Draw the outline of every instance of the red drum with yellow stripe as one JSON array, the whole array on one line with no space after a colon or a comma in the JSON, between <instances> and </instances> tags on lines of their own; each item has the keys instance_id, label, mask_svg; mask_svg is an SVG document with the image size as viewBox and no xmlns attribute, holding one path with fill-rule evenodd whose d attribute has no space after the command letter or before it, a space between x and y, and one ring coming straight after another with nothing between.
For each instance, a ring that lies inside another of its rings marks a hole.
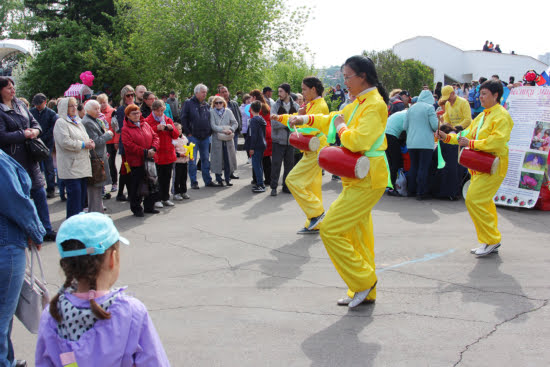
<instances>
[{"instance_id":1,"label":"red drum with yellow stripe","mask_svg":"<svg viewBox=\"0 0 550 367\"><path fill-rule=\"evenodd\" d=\"M290 145L294 146L294 147L303 151L314 151L314 152L318 150L320 146L320 140L317 136L313 135L307 135L299 134L296 132L290 133L289 141Z\"/></svg>"},{"instance_id":2,"label":"red drum with yellow stripe","mask_svg":"<svg viewBox=\"0 0 550 367\"><path fill-rule=\"evenodd\" d=\"M499 165L499 158L489 153L485 152L472 150L468 148L465 148L460 151L458 159L459 164L465 167L474 171L485 173L493 174L497 172Z\"/></svg>"},{"instance_id":3,"label":"red drum with yellow stripe","mask_svg":"<svg viewBox=\"0 0 550 367\"><path fill-rule=\"evenodd\" d=\"M369 158L360 153L354 153L343 147L333 146L323 147L319 153L318 160L319 166L332 174L342 177L362 179L367 176L370 166Z\"/></svg>"}]
</instances>

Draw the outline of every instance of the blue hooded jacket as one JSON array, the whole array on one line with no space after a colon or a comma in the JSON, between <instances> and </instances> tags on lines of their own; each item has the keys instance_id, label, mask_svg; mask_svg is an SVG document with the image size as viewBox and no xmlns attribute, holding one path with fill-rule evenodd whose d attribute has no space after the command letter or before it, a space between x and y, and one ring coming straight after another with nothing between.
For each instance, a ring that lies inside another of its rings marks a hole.
<instances>
[{"instance_id":1,"label":"blue hooded jacket","mask_svg":"<svg viewBox=\"0 0 550 367\"><path fill-rule=\"evenodd\" d=\"M434 133L437 129L438 125L438 120L433 106L434 102L434 99L431 91L423 90L419 95L417 103L410 107L406 114L404 124L403 126L407 133L407 139L406 143L408 149L434 149Z\"/></svg>"}]
</instances>

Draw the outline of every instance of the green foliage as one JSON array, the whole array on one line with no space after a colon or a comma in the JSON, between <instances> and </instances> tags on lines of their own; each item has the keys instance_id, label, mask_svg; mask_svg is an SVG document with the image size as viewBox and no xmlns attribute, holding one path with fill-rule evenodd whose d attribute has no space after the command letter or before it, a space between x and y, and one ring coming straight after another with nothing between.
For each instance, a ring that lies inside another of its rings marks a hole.
<instances>
[{"instance_id":1,"label":"green foliage","mask_svg":"<svg viewBox=\"0 0 550 367\"><path fill-rule=\"evenodd\" d=\"M418 95L422 90L423 85L426 84L433 88L433 71L427 66L418 61L412 60L407 60L403 61L391 50L379 51L364 51L363 54L371 58L375 64L379 79L388 92L396 88L408 90L411 96Z\"/></svg>"},{"instance_id":2,"label":"green foliage","mask_svg":"<svg viewBox=\"0 0 550 367\"><path fill-rule=\"evenodd\" d=\"M328 93L324 95L325 102L326 102L330 112L339 110L339 108L338 108L342 102L340 99L335 100L331 100L332 94Z\"/></svg>"},{"instance_id":3,"label":"green foliage","mask_svg":"<svg viewBox=\"0 0 550 367\"><path fill-rule=\"evenodd\" d=\"M272 86L275 96L277 93L277 87L284 82L290 84L292 93L301 93L301 86L303 78L307 76L315 75L314 69L303 60L303 54L294 54L291 50L281 49L277 53L267 64L264 70L262 81L256 86L261 90L265 86Z\"/></svg>"}]
</instances>

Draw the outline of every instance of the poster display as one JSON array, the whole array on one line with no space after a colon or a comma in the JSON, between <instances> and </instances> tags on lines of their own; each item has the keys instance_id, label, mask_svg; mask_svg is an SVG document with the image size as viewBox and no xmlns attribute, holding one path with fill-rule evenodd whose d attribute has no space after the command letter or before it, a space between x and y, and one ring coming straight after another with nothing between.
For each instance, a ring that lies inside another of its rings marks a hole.
<instances>
[{"instance_id":1,"label":"poster display","mask_svg":"<svg viewBox=\"0 0 550 367\"><path fill-rule=\"evenodd\" d=\"M548 172L548 158L550 147L550 87L521 87L512 89L507 100L508 110L514 122L509 143L509 164L507 174L493 201L498 205L529 208L534 207L539 196L539 192Z\"/></svg>"}]
</instances>

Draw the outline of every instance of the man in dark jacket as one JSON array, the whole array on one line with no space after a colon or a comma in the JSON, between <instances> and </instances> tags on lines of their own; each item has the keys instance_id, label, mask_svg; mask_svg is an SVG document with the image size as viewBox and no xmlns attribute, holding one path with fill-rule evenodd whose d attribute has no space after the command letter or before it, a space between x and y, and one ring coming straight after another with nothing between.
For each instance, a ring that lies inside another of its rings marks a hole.
<instances>
[{"instance_id":1,"label":"man in dark jacket","mask_svg":"<svg viewBox=\"0 0 550 367\"><path fill-rule=\"evenodd\" d=\"M395 99L390 106L389 111L389 116L390 116L394 113L404 110L404 109L408 108L411 98L409 92L406 90L404 90L399 93L398 98L395 98Z\"/></svg>"},{"instance_id":2,"label":"man in dark jacket","mask_svg":"<svg viewBox=\"0 0 550 367\"><path fill-rule=\"evenodd\" d=\"M40 163L41 168L45 175L47 187L46 191L47 193L47 198L53 198L55 195L55 173L52 156L54 145L53 130L58 117L56 113L46 106L47 102L47 98L44 94L40 93L34 96L32 100L32 104L34 107L30 109L31 113L41 126L42 131L39 137L50 150L50 154L48 158Z\"/></svg>"},{"instance_id":3,"label":"man in dark jacket","mask_svg":"<svg viewBox=\"0 0 550 367\"><path fill-rule=\"evenodd\" d=\"M152 107L151 107L153 103L156 99L156 97L152 92L148 91L146 91L143 96L143 103L142 103L140 108L141 114L143 118L147 118L152 112Z\"/></svg>"},{"instance_id":4,"label":"man in dark jacket","mask_svg":"<svg viewBox=\"0 0 550 367\"><path fill-rule=\"evenodd\" d=\"M166 103L169 104L171 110L173 114L174 119L174 122L176 122L180 123L180 117L177 112L179 109L179 103L176 97L175 92L176 91L171 91L167 100Z\"/></svg>"},{"instance_id":5,"label":"man in dark jacket","mask_svg":"<svg viewBox=\"0 0 550 367\"><path fill-rule=\"evenodd\" d=\"M210 108L205 101L208 88L203 84L198 84L194 89L194 96L185 102L180 113L180 118L183 130L190 143L195 143L193 155L195 159L189 161L188 167L191 184L191 189L199 189L197 178L197 167L196 162L197 158L197 148L200 155L202 176L205 186L212 187L221 186L212 181L210 174L209 147L210 143L210 136L212 132L210 122Z\"/></svg>"},{"instance_id":6,"label":"man in dark jacket","mask_svg":"<svg viewBox=\"0 0 550 367\"><path fill-rule=\"evenodd\" d=\"M242 117L238 103L230 99L230 94L226 86L221 86L219 89L219 94L224 98L227 103L227 107L231 110L238 124L238 127L234 134L234 140L235 152L238 148L238 140L240 133L242 129ZM230 179L238 179L239 177L232 173Z\"/></svg>"},{"instance_id":7,"label":"man in dark jacket","mask_svg":"<svg viewBox=\"0 0 550 367\"><path fill-rule=\"evenodd\" d=\"M277 115L290 114L298 113L300 107L297 103L293 101L290 95L291 88L289 84L283 83L278 88L278 99L274 104L272 110L272 119L271 123L272 127L272 159L271 180L270 184L271 190L271 196L276 196L281 167L284 163L283 181L282 182L283 192L290 193L285 183L287 176L294 166L294 148L289 143L290 130L276 119Z\"/></svg>"}]
</instances>

